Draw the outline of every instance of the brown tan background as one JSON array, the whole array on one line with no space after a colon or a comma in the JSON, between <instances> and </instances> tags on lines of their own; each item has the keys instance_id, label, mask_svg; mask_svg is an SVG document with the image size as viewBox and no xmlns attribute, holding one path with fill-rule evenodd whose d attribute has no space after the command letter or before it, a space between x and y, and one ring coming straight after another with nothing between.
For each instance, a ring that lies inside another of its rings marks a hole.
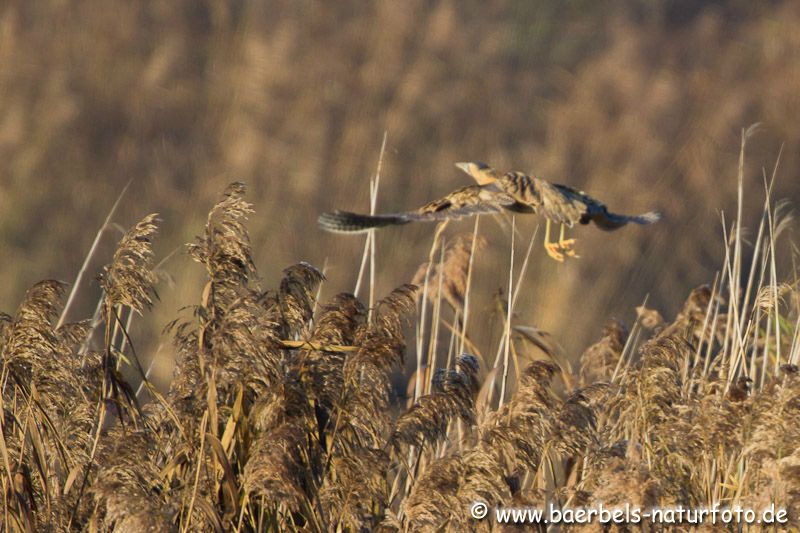
<instances>
[{"instance_id":1,"label":"brown tan background","mask_svg":"<svg viewBox=\"0 0 800 533\"><path fill-rule=\"evenodd\" d=\"M317 213L335 208L367 210L369 178L375 173L383 132L389 133L378 206L382 211L410 208L469 182L452 166L457 160L482 159L501 169L528 171L585 189L620 211L662 210L666 220L652 228L626 228L612 235L585 227L577 231L582 258L559 266L548 259L537 242L518 311L517 322L544 327L573 354L598 335L602 323L612 315L631 323L634 307L649 293L650 304L671 316L694 285L712 280L723 259L720 210L734 216L740 129L762 121L762 131L750 143L746 161L747 225L755 227L763 198L761 168L770 172L784 143L777 196L797 200L800 135L800 3L792 2L662 0L592 1L278 1L136 2L101 0L77 2L12 0L0 4L0 299L0 310L12 311L29 285L45 277L73 280L114 199L129 180L135 180L115 220L125 228L152 210L164 219L157 246L161 258L200 232L208 209L229 180L245 181L256 212L249 225L264 286L274 285L281 268L299 260L328 265L324 295L353 289L364 237L330 236L316 229ZM411 278L431 244L433 226L388 228L378 236L378 290L382 293ZM179 306L198 301L202 270L180 254L166 262L160 304L136 332L148 344ZM481 226L489 244L477 263L474 312L489 325L492 293L506 285L510 232L486 217ZM74 316L90 315L100 290L94 281L82 291ZM111 229L90 269L95 273L110 256L118 232ZM531 235L539 219L517 219L523 238ZM447 236L472 230L470 221L451 225Z\"/></svg>"}]
</instances>

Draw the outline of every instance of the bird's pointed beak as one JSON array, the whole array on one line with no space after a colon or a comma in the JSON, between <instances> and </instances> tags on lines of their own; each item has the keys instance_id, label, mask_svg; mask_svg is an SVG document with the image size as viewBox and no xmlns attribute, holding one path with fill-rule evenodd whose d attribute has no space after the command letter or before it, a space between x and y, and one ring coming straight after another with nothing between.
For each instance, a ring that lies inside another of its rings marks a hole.
<instances>
[{"instance_id":1,"label":"bird's pointed beak","mask_svg":"<svg viewBox=\"0 0 800 533\"><path fill-rule=\"evenodd\" d=\"M470 172L470 164L467 162L457 162L459 163L455 163L455 166L464 172L468 174L472 174Z\"/></svg>"}]
</instances>

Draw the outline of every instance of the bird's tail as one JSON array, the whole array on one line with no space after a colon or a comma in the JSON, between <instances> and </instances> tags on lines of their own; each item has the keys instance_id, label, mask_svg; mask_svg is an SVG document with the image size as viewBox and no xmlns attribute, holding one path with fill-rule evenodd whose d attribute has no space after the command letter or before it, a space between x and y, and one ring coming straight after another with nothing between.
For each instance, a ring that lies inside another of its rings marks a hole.
<instances>
[{"instance_id":1,"label":"bird's tail","mask_svg":"<svg viewBox=\"0 0 800 533\"><path fill-rule=\"evenodd\" d=\"M661 214L655 211L651 211L640 215L621 215L605 211L592 218L592 221L601 229L608 231L615 230L629 223L633 223L641 225L646 225L654 223L661 219Z\"/></svg>"},{"instance_id":2,"label":"bird's tail","mask_svg":"<svg viewBox=\"0 0 800 533\"><path fill-rule=\"evenodd\" d=\"M356 233L365 232L371 229L376 228L393 225L400 225L410 222L407 218L400 215L367 215L337 210L329 213L324 213L318 217L318 224L323 230L340 233Z\"/></svg>"}]
</instances>

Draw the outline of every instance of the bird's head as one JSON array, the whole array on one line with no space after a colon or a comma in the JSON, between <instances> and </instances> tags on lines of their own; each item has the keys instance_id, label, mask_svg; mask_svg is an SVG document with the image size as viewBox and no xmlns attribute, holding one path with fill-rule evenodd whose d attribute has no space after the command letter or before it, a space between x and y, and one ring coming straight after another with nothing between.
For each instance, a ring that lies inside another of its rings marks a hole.
<instances>
[{"instance_id":1,"label":"bird's head","mask_svg":"<svg viewBox=\"0 0 800 533\"><path fill-rule=\"evenodd\" d=\"M469 175L480 185L485 185L493 182L501 177L501 173L491 167L485 163L478 161L473 162L460 162L455 164L455 166Z\"/></svg>"}]
</instances>

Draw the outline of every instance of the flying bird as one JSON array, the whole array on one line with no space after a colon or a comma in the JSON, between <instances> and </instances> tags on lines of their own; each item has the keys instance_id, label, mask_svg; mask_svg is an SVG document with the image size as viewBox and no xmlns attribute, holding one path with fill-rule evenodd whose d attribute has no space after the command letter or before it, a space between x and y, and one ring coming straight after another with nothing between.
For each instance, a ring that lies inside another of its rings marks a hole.
<instances>
[{"instance_id":1,"label":"flying bird","mask_svg":"<svg viewBox=\"0 0 800 533\"><path fill-rule=\"evenodd\" d=\"M456 163L457 167L472 177L477 184L459 189L416 210L389 214L368 215L341 211L320 214L318 222L322 229L333 232L348 233L364 232L374 228L420 221L441 221L500 212L504 210L524 214L543 214L546 219L544 246L549 256L558 261L563 261L565 255L575 257L575 239L565 239L565 227L572 227L575 223L586 224L593 223L601 229L608 231L615 230L630 223L644 225L654 223L660 219L660 214L652 211L644 214L631 216L611 213L603 203L580 191L564 185L550 183L544 179L513 171L504 174L481 162ZM560 224L560 236L558 242L550 242L551 223Z\"/></svg>"}]
</instances>

